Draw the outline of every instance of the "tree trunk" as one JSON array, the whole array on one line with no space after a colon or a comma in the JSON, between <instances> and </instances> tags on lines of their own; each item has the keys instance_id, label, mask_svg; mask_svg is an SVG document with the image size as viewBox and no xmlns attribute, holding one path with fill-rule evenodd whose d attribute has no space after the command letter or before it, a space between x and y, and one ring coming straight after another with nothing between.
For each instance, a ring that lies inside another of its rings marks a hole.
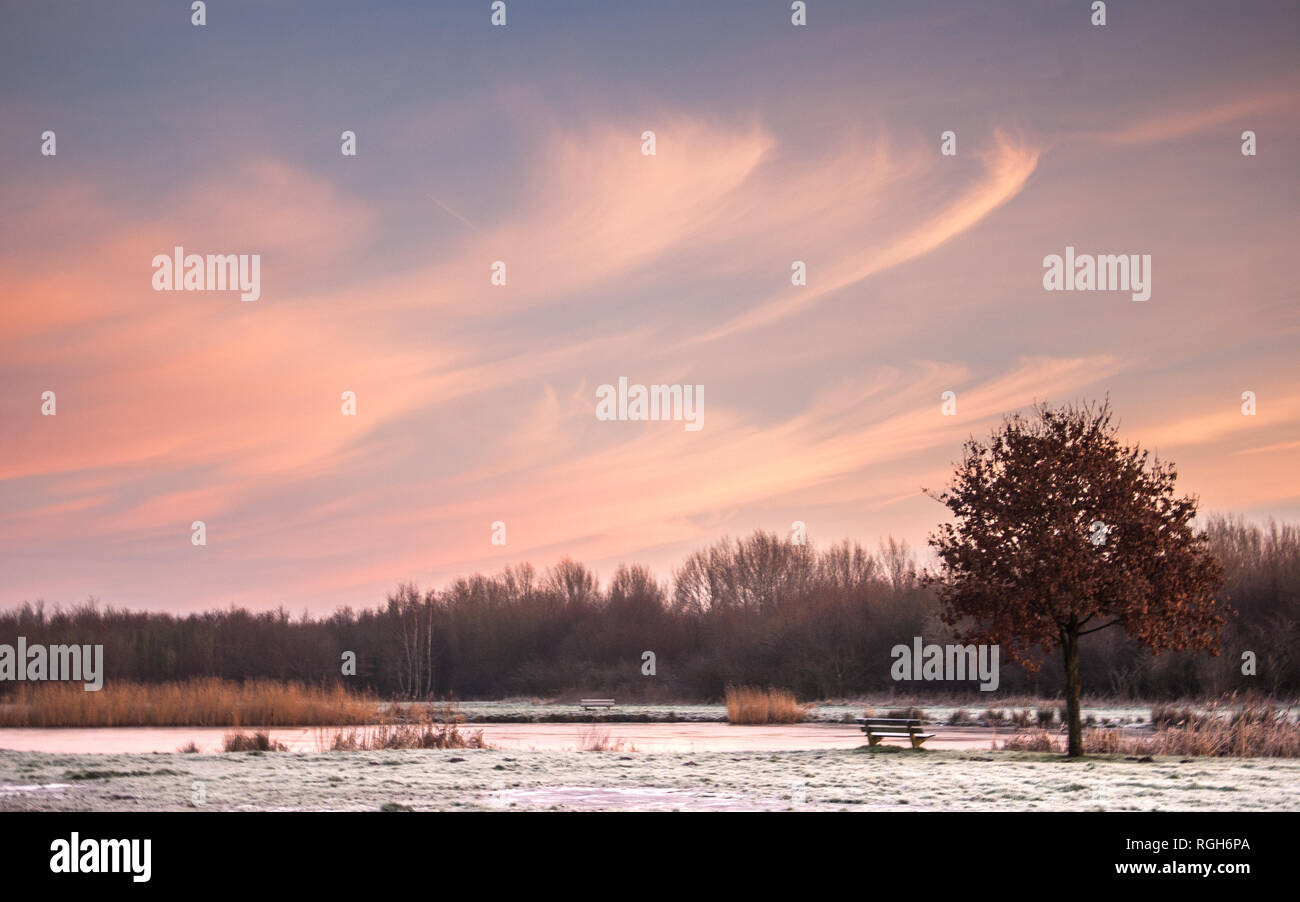
<instances>
[{"instance_id":1,"label":"tree trunk","mask_svg":"<svg viewBox=\"0 0 1300 902\"><path fill-rule=\"evenodd\" d=\"M1072 617L1070 628L1066 631L1062 644L1065 667L1068 734L1068 757L1075 758L1084 756L1082 732L1080 697L1081 697L1081 680L1079 672L1078 657L1079 636Z\"/></svg>"},{"instance_id":2,"label":"tree trunk","mask_svg":"<svg viewBox=\"0 0 1300 902\"><path fill-rule=\"evenodd\" d=\"M424 696L427 700L432 696L434 681L433 644L434 618L434 608L431 598L426 598L427 633L426 646L427 680L424 689Z\"/></svg>"}]
</instances>

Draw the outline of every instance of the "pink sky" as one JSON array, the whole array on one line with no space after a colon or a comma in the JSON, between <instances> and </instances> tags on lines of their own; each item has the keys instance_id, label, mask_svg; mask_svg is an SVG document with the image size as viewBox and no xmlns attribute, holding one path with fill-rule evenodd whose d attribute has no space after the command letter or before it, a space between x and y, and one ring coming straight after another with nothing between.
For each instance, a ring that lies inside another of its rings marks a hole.
<instances>
[{"instance_id":1,"label":"pink sky","mask_svg":"<svg viewBox=\"0 0 1300 902\"><path fill-rule=\"evenodd\" d=\"M660 71L666 37L652 29L620 57L603 48L638 31L636 22L584 22L589 41L522 24L512 37L534 55L491 67L471 55L493 38L478 31L458 44L463 92L380 91L381 53L360 38L354 82L308 81L287 57L258 90L222 70L208 41L236 41L240 31L181 32L191 59L162 57L147 82L124 74L108 99L85 72L48 88L21 82L3 103L6 223L0 249L0 605L38 599L182 610L232 604L318 609L378 603L401 580L430 585L519 561L585 560L607 577L619 561L650 563L665 578L686 553L721 537L806 522L812 541L901 537L920 547L945 511L920 490L943 485L964 439L1031 403L1111 396L1125 436L1179 463L1181 485L1209 511L1300 517L1300 375L1295 260L1299 94L1294 61L1272 51L1266 23L1228 30L1195 69L1179 69L1212 25L1209 11L1171 33L1150 17L1097 30L1066 15L1007 33L992 22L985 52L963 43L925 68L932 36L955 42L964 13L895 16L792 36L779 29L696 36L724 48L717 61L684 64L698 86L628 74ZM153 292L151 259L179 245L194 253L261 254L262 298L245 304L232 292ZM1042 259L1070 245L1085 253L1151 254L1153 296L1137 304L1125 292L1044 292ZM619 380L705 386L704 425L596 420L596 387ZM154 117L163 101L193 96L191 77L211 90L172 127ZM313 32L292 53L328 57L337 39ZM400 42L385 59L410 75L423 57ZM139 36L122 32L107 44L120 67ZM31 25L31 49L71 40ZM42 129L57 129L58 156L38 156ZM358 131L358 156L338 154L341 129ZM957 156L940 155L940 132L957 131ZM1239 153L1244 129L1258 133L1258 156ZM508 285L488 283L494 260L507 261ZM789 284L793 260L807 262L808 285ZM206 522L207 546L190 544L191 521ZM341 392L356 392L358 416L341 415ZM57 392L57 416L40 415L44 390ZM956 392L957 416L941 415L942 392ZM1241 415L1241 393L1256 392L1257 415ZM643 130L656 131L657 155L641 154ZM496 520L508 527L505 547L490 543ZM1260 43L1253 61L1233 51Z\"/></svg>"}]
</instances>

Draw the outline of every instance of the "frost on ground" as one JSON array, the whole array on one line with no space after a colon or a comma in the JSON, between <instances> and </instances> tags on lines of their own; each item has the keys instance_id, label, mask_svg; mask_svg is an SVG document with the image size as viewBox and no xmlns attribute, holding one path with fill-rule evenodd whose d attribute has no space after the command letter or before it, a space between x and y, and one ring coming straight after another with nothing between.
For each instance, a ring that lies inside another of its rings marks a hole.
<instances>
[{"instance_id":1,"label":"frost on ground","mask_svg":"<svg viewBox=\"0 0 1300 902\"><path fill-rule=\"evenodd\" d=\"M1040 753L913 751L900 749L760 752L644 753L487 750L193 754L59 754L0 751L0 810L378 810L385 806L430 810L1300 810L1300 761L1285 759L1158 759L1148 763L1107 756L1072 762Z\"/></svg>"}]
</instances>

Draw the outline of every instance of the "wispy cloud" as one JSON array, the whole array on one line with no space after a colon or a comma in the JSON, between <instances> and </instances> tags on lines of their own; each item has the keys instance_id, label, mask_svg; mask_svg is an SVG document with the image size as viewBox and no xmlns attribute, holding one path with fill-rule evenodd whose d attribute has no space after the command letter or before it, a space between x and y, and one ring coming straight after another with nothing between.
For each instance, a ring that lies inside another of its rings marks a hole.
<instances>
[{"instance_id":1,"label":"wispy cloud","mask_svg":"<svg viewBox=\"0 0 1300 902\"><path fill-rule=\"evenodd\" d=\"M1070 16L902 8L836 28L788 29L738 3L727 8L725 39L638 6L526 31L528 53L505 52L500 35L444 29L442 51L382 28L308 30L291 49L253 12L232 24L251 48L248 69L199 52L155 57L147 80L108 67L101 92L79 71L39 67L97 45L92 29L35 29L0 64L16 74L0 115L17 140L0 149L7 174L0 191L0 483L0 604L40 597L162 607L369 604L400 579L437 580L522 559L642 560L661 570L719 534L806 520L819 538L923 537L944 514L919 488L943 483L964 439L1030 403L1113 395L1127 438L1176 456L1186 487L1221 508L1300 512L1295 356L1282 340L1293 328L1294 181L1276 178L1296 142L1294 69L1275 10L1261 26L1195 9L1148 13L1101 37ZM1042 293L1039 260L1069 243L1155 256L1152 300ZM151 290L151 258L179 244L196 253L260 253L262 299ZM595 387L618 379L705 385L705 427L596 420ZM174 40L171 28L143 15L116 34L115 61ZM57 127L59 156L37 157L33 135ZM1261 155L1238 158L1238 134L1259 127ZM348 56L346 78L300 62ZM337 154L341 129L359 132L358 156ZM211 543L194 550L187 528L205 519ZM1243 389L1259 390L1258 415L1240 416ZM958 131L959 155L940 155L940 134ZM492 521L508 522L508 546L489 543ZM44 390L57 391L58 416L39 414ZM957 392L957 416L940 414L940 393ZM357 417L341 415L341 392L357 393ZM807 285L790 284L793 261L807 263ZM507 285L489 283L494 261L507 264ZM656 155L641 154L645 129L656 131Z\"/></svg>"},{"instance_id":2,"label":"wispy cloud","mask_svg":"<svg viewBox=\"0 0 1300 902\"><path fill-rule=\"evenodd\" d=\"M888 223L889 237L870 239L865 229L860 232L863 246L836 259L807 286L788 290L692 339L688 343L709 342L732 334L777 323L808 308L834 292L890 268L922 256L972 228L1021 191L1037 166L1038 151L998 133L993 148L983 154L984 173L976 182L966 187L935 215L919 217L894 203L888 207L899 219ZM884 198L875 194L876 184L868 184L863 194L844 193L839 185L828 184L824 191L835 191L842 208L866 212L884 207ZM882 181L901 181L897 178Z\"/></svg>"}]
</instances>

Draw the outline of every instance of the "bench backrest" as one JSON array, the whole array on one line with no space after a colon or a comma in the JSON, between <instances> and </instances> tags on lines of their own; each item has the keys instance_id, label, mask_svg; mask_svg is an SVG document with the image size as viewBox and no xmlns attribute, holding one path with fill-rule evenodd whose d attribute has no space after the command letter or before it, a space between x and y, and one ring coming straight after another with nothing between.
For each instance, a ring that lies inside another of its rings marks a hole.
<instances>
[{"instance_id":1,"label":"bench backrest","mask_svg":"<svg viewBox=\"0 0 1300 902\"><path fill-rule=\"evenodd\" d=\"M913 727L919 727L921 723L920 719L902 718L862 718L860 719L864 726L872 728L878 728L883 730L894 729L905 729Z\"/></svg>"}]
</instances>

